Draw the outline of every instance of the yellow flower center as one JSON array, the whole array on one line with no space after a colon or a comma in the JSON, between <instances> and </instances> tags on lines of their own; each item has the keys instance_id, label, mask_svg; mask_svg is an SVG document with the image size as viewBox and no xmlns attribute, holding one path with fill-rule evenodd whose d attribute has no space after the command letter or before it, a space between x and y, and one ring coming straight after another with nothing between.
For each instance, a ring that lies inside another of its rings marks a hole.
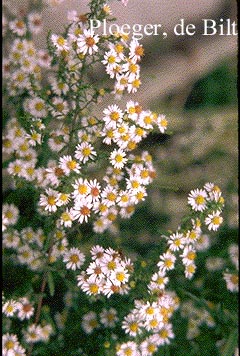
<instances>
[{"instance_id":1,"label":"yellow flower center","mask_svg":"<svg viewBox=\"0 0 240 356\"><path fill-rule=\"evenodd\" d=\"M85 147L84 149L83 147L82 154L86 157L88 157L91 153L91 149L89 147Z\"/></svg>"},{"instance_id":2,"label":"yellow flower center","mask_svg":"<svg viewBox=\"0 0 240 356\"><path fill-rule=\"evenodd\" d=\"M137 129L136 127L136 135L141 137L142 136L144 135L144 130L142 128L138 127Z\"/></svg>"},{"instance_id":3,"label":"yellow flower center","mask_svg":"<svg viewBox=\"0 0 240 356\"><path fill-rule=\"evenodd\" d=\"M108 321L110 322L114 320L115 316L114 314L110 314L110 312L107 316Z\"/></svg>"},{"instance_id":4,"label":"yellow flower center","mask_svg":"<svg viewBox=\"0 0 240 356\"><path fill-rule=\"evenodd\" d=\"M169 122L165 119L162 119L161 122L161 126L166 127L167 127L168 123Z\"/></svg>"},{"instance_id":5,"label":"yellow flower center","mask_svg":"<svg viewBox=\"0 0 240 356\"><path fill-rule=\"evenodd\" d=\"M174 242L175 246L179 247L181 244L181 240L179 239L178 239L174 240Z\"/></svg>"},{"instance_id":6,"label":"yellow flower center","mask_svg":"<svg viewBox=\"0 0 240 356\"><path fill-rule=\"evenodd\" d=\"M123 52L123 46L120 44L116 44L115 46L115 50L118 54Z\"/></svg>"},{"instance_id":7,"label":"yellow flower center","mask_svg":"<svg viewBox=\"0 0 240 356\"><path fill-rule=\"evenodd\" d=\"M120 272L116 273L116 278L119 282L123 282L125 278L125 274L123 272Z\"/></svg>"},{"instance_id":8,"label":"yellow flower center","mask_svg":"<svg viewBox=\"0 0 240 356\"><path fill-rule=\"evenodd\" d=\"M136 73L138 69L138 66L136 64L132 63L129 65L129 71L132 73Z\"/></svg>"},{"instance_id":9,"label":"yellow flower center","mask_svg":"<svg viewBox=\"0 0 240 356\"><path fill-rule=\"evenodd\" d=\"M18 74L18 75L16 79L18 82L22 82L25 78L24 74L22 73Z\"/></svg>"},{"instance_id":10,"label":"yellow flower center","mask_svg":"<svg viewBox=\"0 0 240 356\"><path fill-rule=\"evenodd\" d=\"M164 339L168 338L168 331L165 329L161 330L159 333L160 337Z\"/></svg>"},{"instance_id":11,"label":"yellow flower center","mask_svg":"<svg viewBox=\"0 0 240 356\"><path fill-rule=\"evenodd\" d=\"M135 107L129 107L129 109L128 110L130 114L134 114L135 112Z\"/></svg>"},{"instance_id":12,"label":"yellow flower center","mask_svg":"<svg viewBox=\"0 0 240 356\"><path fill-rule=\"evenodd\" d=\"M127 356L132 356L133 354L131 349L129 348L128 348L124 350L124 354Z\"/></svg>"},{"instance_id":13,"label":"yellow flower center","mask_svg":"<svg viewBox=\"0 0 240 356\"><path fill-rule=\"evenodd\" d=\"M142 192L138 192L136 195L136 197L139 201L143 199L144 197L144 193Z\"/></svg>"},{"instance_id":14,"label":"yellow flower center","mask_svg":"<svg viewBox=\"0 0 240 356\"><path fill-rule=\"evenodd\" d=\"M140 174L141 178L148 178L149 176L149 171L147 170L142 170Z\"/></svg>"},{"instance_id":15,"label":"yellow flower center","mask_svg":"<svg viewBox=\"0 0 240 356\"><path fill-rule=\"evenodd\" d=\"M26 170L29 175L32 176L33 175L35 170L34 169L33 167L28 167Z\"/></svg>"},{"instance_id":16,"label":"yellow flower center","mask_svg":"<svg viewBox=\"0 0 240 356\"><path fill-rule=\"evenodd\" d=\"M195 231L191 231L189 234L189 239L194 240L197 238L197 233Z\"/></svg>"},{"instance_id":17,"label":"yellow flower center","mask_svg":"<svg viewBox=\"0 0 240 356\"><path fill-rule=\"evenodd\" d=\"M120 79L120 84L122 85L126 85L128 83L127 79L123 77L123 78Z\"/></svg>"},{"instance_id":18,"label":"yellow flower center","mask_svg":"<svg viewBox=\"0 0 240 356\"><path fill-rule=\"evenodd\" d=\"M64 109L64 104L63 103L60 103L56 104L56 109L58 112L62 112Z\"/></svg>"},{"instance_id":19,"label":"yellow flower center","mask_svg":"<svg viewBox=\"0 0 240 356\"><path fill-rule=\"evenodd\" d=\"M67 166L70 170L74 170L75 169L77 164L76 161L72 160L68 162L67 161Z\"/></svg>"},{"instance_id":20,"label":"yellow flower center","mask_svg":"<svg viewBox=\"0 0 240 356\"><path fill-rule=\"evenodd\" d=\"M139 87L141 83L139 79L135 79L132 83L132 86L135 88L139 88Z\"/></svg>"},{"instance_id":21,"label":"yellow flower center","mask_svg":"<svg viewBox=\"0 0 240 356\"><path fill-rule=\"evenodd\" d=\"M135 49L135 54L139 56L143 56L144 52L144 50L142 46L137 46Z\"/></svg>"},{"instance_id":22,"label":"yellow flower center","mask_svg":"<svg viewBox=\"0 0 240 356\"><path fill-rule=\"evenodd\" d=\"M231 282L235 285L238 285L238 281L239 281L238 275L234 274L233 275L232 274L230 278Z\"/></svg>"},{"instance_id":23,"label":"yellow flower center","mask_svg":"<svg viewBox=\"0 0 240 356\"><path fill-rule=\"evenodd\" d=\"M13 214L10 210L6 212L5 215L8 219L9 219L13 218Z\"/></svg>"},{"instance_id":24,"label":"yellow flower center","mask_svg":"<svg viewBox=\"0 0 240 356\"><path fill-rule=\"evenodd\" d=\"M115 201L116 199L116 195L112 192L111 192L107 194L107 199L110 201Z\"/></svg>"},{"instance_id":25,"label":"yellow flower center","mask_svg":"<svg viewBox=\"0 0 240 356\"><path fill-rule=\"evenodd\" d=\"M195 200L195 201L197 205L201 205L205 203L205 198L203 196L199 195L198 195Z\"/></svg>"},{"instance_id":26,"label":"yellow flower center","mask_svg":"<svg viewBox=\"0 0 240 356\"><path fill-rule=\"evenodd\" d=\"M53 204L54 206L56 202L56 198L53 196L48 196L47 200L49 205L53 206Z\"/></svg>"},{"instance_id":27,"label":"yellow flower center","mask_svg":"<svg viewBox=\"0 0 240 356\"><path fill-rule=\"evenodd\" d=\"M116 121L119 119L119 113L114 111L114 113L113 111L110 115L111 120Z\"/></svg>"},{"instance_id":28,"label":"yellow flower center","mask_svg":"<svg viewBox=\"0 0 240 356\"><path fill-rule=\"evenodd\" d=\"M164 283L164 278L162 277L158 277L157 282L156 280L157 284L162 285L160 284Z\"/></svg>"},{"instance_id":29,"label":"yellow flower center","mask_svg":"<svg viewBox=\"0 0 240 356\"><path fill-rule=\"evenodd\" d=\"M61 215L61 219L66 222L66 221L70 221L71 220L70 216L67 212L63 212Z\"/></svg>"},{"instance_id":30,"label":"yellow flower center","mask_svg":"<svg viewBox=\"0 0 240 356\"><path fill-rule=\"evenodd\" d=\"M43 110L44 106L42 102L39 102L35 104L35 108L38 112L39 111Z\"/></svg>"},{"instance_id":31,"label":"yellow flower center","mask_svg":"<svg viewBox=\"0 0 240 356\"><path fill-rule=\"evenodd\" d=\"M5 345L4 345L7 350L10 350L14 348L14 342L10 340L9 340L7 341L6 341Z\"/></svg>"},{"instance_id":32,"label":"yellow flower center","mask_svg":"<svg viewBox=\"0 0 240 356\"><path fill-rule=\"evenodd\" d=\"M173 266L173 261L170 259L166 259L164 263L167 268L169 268Z\"/></svg>"},{"instance_id":33,"label":"yellow flower center","mask_svg":"<svg viewBox=\"0 0 240 356\"><path fill-rule=\"evenodd\" d=\"M151 353L154 353L156 350L156 346L154 344L150 344L147 346L147 350Z\"/></svg>"},{"instance_id":34,"label":"yellow flower center","mask_svg":"<svg viewBox=\"0 0 240 356\"><path fill-rule=\"evenodd\" d=\"M14 309L12 305L8 305L6 309L7 312L9 313L13 312Z\"/></svg>"},{"instance_id":35,"label":"yellow flower center","mask_svg":"<svg viewBox=\"0 0 240 356\"><path fill-rule=\"evenodd\" d=\"M187 265L187 272L192 273L196 272L195 271L195 268L197 268L193 265L189 265L188 267Z\"/></svg>"},{"instance_id":36,"label":"yellow flower center","mask_svg":"<svg viewBox=\"0 0 240 356\"><path fill-rule=\"evenodd\" d=\"M123 157L119 154L117 154L115 158L115 160L117 163L121 163L123 161Z\"/></svg>"},{"instance_id":37,"label":"yellow flower center","mask_svg":"<svg viewBox=\"0 0 240 356\"><path fill-rule=\"evenodd\" d=\"M222 222L222 217L218 216L214 216L216 217L213 217L212 222L214 225L220 225Z\"/></svg>"},{"instance_id":38,"label":"yellow flower center","mask_svg":"<svg viewBox=\"0 0 240 356\"><path fill-rule=\"evenodd\" d=\"M66 194L62 193L60 196L60 200L64 202L66 202L68 199L68 194Z\"/></svg>"},{"instance_id":39,"label":"yellow flower center","mask_svg":"<svg viewBox=\"0 0 240 356\"><path fill-rule=\"evenodd\" d=\"M135 207L133 206L127 206L126 208L126 212L129 214L131 214L135 209Z\"/></svg>"},{"instance_id":40,"label":"yellow flower center","mask_svg":"<svg viewBox=\"0 0 240 356\"><path fill-rule=\"evenodd\" d=\"M136 147L136 143L133 141L129 141L129 142L127 146L128 149L130 150L134 150Z\"/></svg>"},{"instance_id":41,"label":"yellow flower center","mask_svg":"<svg viewBox=\"0 0 240 356\"><path fill-rule=\"evenodd\" d=\"M87 193L88 187L84 184L80 184L78 187L78 192L83 195Z\"/></svg>"},{"instance_id":42,"label":"yellow flower center","mask_svg":"<svg viewBox=\"0 0 240 356\"><path fill-rule=\"evenodd\" d=\"M73 254L72 256L71 254L70 261L74 263L78 263L79 261L79 256L77 254Z\"/></svg>"},{"instance_id":43,"label":"yellow flower center","mask_svg":"<svg viewBox=\"0 0 240 356\"><path fill-rule=\"evenodd\" d=\"M145 116L144 119L144 123L147 124L151 124L152 122L152 118L149 116Z\"/></svg>"},{"instance_id":44,"label":"yellow flower center","mask_svg":"<svg viewBox=\"0 0 240 356\"><path fill-rule=\"evenodd\" d=\"M114 270L116 268L116 264L115 261L109 261L107 265L107 268L110 270Z\"/></svg>"},{"instance_id":45,"label":"yellow flower center","mask_svg":"<svg viewBox=\"0 0 240 356\"><path fill-rule=\"evenodd\" d=\"M24 152L26 152L27 151L29 147L27 143L23 143L23 144L19 146L20 150Z\"/></svg>"},{"instance_id":46,"label":"yellow flower center","mask_svg":"<svg viewBox=\"0 0 240 356\"><path fill-rule=\"evenodd\" d=\"M116 59L116 57L112 55L108 57L108 63L111 64L115 63Z\"/></svg>"},{"instance_id":47,"label":"yellow flower center","mask_svg":"<svg viewBox=\"0 0 240 356\"><path fill-rule=\"evenodd\" d=\"M187 258L189 258L187 259L194 260L196 256L196 253L192 251L190 251L189 253L188 251Z\"/></svg>"},{"instance_id":48,"label":"yellow flower center","mask_svg":"<svg viewBox=\"0 0 240 356\"><path fill-rule=\"evenodd\" d=\"M90 292L93 294L97 294L99 289L99 288L97 284L91 284L89 287Z\"/></svg>"},{"instance_id":49,"label":"yellow flower center","mask_svg":"<svg viewBox=\"0 0 240 356\"><path fill-rule=\"evenodd\" d=\"M154 312L154 308L153 307L149 307L146 309L146 313L150 315L152 315Z\"/></svg>"},{"instance_id":50,"label":"yellow flower center","mask_svg":"<svg viewBox=\"0 0 240 356\"><path fill-rule=\"evenodd\" d=\"M34 234L31 232L27 232L26 234L26 238L30 240L33 238Z\"/></svg>"},{"instance_id":51,"label":"yellow flower center","mask_svg":"<svg viewBox=\"0 0 240 356\"><path fill-rule=\"evenodd\" d=\"M127 203L129 199L128 195L122 195L121 200L121 201L125 203L126 201Z\"/></svg>"},{"instance_id":52,"label":"yellow flower center","mask_svg":"<svg viewBox=\"0 0 240 356\"><path fill-rule=\"evenodd\" d=\"M57 40L57 44L60 46L64 46L65 44L65 40L61 35Z\"/></svg>"}]
</instances>

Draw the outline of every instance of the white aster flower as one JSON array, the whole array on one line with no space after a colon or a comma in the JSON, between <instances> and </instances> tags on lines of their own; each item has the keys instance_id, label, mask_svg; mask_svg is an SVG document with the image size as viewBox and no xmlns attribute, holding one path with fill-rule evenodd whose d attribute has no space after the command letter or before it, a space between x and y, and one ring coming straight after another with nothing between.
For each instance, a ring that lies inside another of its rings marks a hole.
<instances>
[{"instance_id":1,"label":"white aster flower","mask_svg":"<svg viewBox=\"0 0 240 356\"><path fill-rule=\"evenodd\" d=\"M141 320L136 313L131 313L126 316L125 316L123 321L122 324L122 328L125 332L125 333L130 335L131 336L135 337L142 332L141 327L142 329L143 324Z\"/></svg>"},{"instance_id":2,"label":"white aster flower","mask_svg":"<svg viewBox=\"0 0 240 356\"><path fill-rule=\"evenodd\" d=\"M7 317L13 317L14 315L19 309L20 304L16 301L12 299L9 300L3 304L2 311Z\"/></svg>"},{"instance_id":3,"label":"white aster flower","mask_svg":"<svg viewBox=\"0 0 240 356\"><path fill-rule=\"evenodd\" d=\"M29 298L24 297L22 298L20 298L19 301L20 304L18 312L18 317L20 320L29 319L34 313L34 308L33 306L28 299Z\"/></svg>"},{"instance_id":4,"label":"white aster flower","mask_svg":"<svg viewBox=\"0 0 240 356\"><path fill-rule=\"evenodd\" d=\"M239 288L239 277L237 273L227 273L226 271L223 275L224 280L226 281L227 289L231 291L232 292L238 292Z\"/></svg>"},{"instance_id":5,"label":"white aster flower","mask_svg":"<svg viewBox=\"0 0 240 356\"><path fill-rule=\"evenodd\" d=\"M208 226L208 230L210 230L217 231L219 227L222 223L223 222L223 218L220 216L221 212L222 211L217 211L210 214L208 215L205 220L205 224Z\"/></svg>"},{"instance_id":6,"label":"white aster flower","mask_svg":"<svg viewBox=\"0 0 240 356\"><path fill-rule=\"evenodd\" d=\"M175 233L170 235L168 240L167 242L171 251L178 251L184 247L184 237L182 233L177 232Z\"/></svg>"},{"instance_id":7,"label":"white aster flower","mask_svg":"<svg viewBox=\"0 0 240 356\"><path fill-rule=\"evenodd\" d=\"M72 214L74 220L78 220L80 223L80 224L84 222L88 222L88 218L89 218L91 214L91 210L93 206L91 197L87 197L80 200L75 200L75 204L71 210L71 214Z\"/></svg>"},{"instance_id":8,"label":"white aster flower","mask_svg":"<svg viewBox=\"0 0 240 356\"><path fill-rule=\"evenodd\" d=\"M138 40L134 39L130 42L129 50L130 48L129 57L134 63L135 63L139 62L144 54L144 50L143 46L139 44Z\"/></svg>"},{"instance_id":9,"label":"white aster flower","mask_svg":"<svg viewBox=\"0 0 240 356\"><path fill-rule=\"evenodd\" d=\"M41 194L40 197L39 205L44 207L45 210L51 212L56 212L59 205L58 203L59 197L59 192L50 188L46 189L46 196L45 194Z\"/></svg>"},{"instance_id":10,"label":"white aster flower","mask_svg":"<svg viewBox=\"0 0 240 356\"><path fill-rule=\"evenodd\" d=\"M63 262L67 263L66 264L66 268L69 269L75 270L80 268L83 264L85 260L85 255L77 248L74 247L64 252L63 257Z\"/></svg>"},{"instance_id":11,"label":"white aster flower","mask_svg":"<svg viewBox=\"0 0 240 356\"><path fill-rule=\"evenodd\" d=\"M192 190L189 194L188 199L188 203L192 208L195 211L204 211L206 207L207 199L207 193L205 190L201 189L195 189L197 190Z\"/></svg>"},{"instance_id":12,"label":"white aster flower","mask_svg":"<svg viewBox=\"0 0 240 356\"><path fill-rule=\"evenodd\" d=\"M114 149L114 150L110 155L110 162L114 167L115 168L122 169L126 163L127 162L126 153L121 149L117 149L119 150Z\"/></svg>"},{"instance_id":13,"label":"white aster flower","mask_svg":"<svg viewBox=\"0 0 240 356\"><path fill-rule=\"evenodd\" d=\"M69 51L70 48L68 43L66 39L64 37L56 35L57 34L52 34L51 39L53 44L56 48L58 52L67 51Z\"/></svg>"},{"instance_id":14,"label":"white aster flower","mask_svg":"<svg viewBox=\"0 0 240 356\"><path fill-rule=\"evenodd\" d=\"M30 324L25 332L24 330L24 336L27 343L33 343L37 342L41 340L41 329L40 325L32 324L31 325Z\"/></svg>"},{"instance_id":15,"label":"white aster flower","mask_svg":"<svg viewBox=\"0 0 240 356\"><path fill-rule=\"evenodd\" d=\"M97 44L99 40L99 36L98 35L94 35L94 33L91 33L91 30L84 29L83 34L78 37L77 42L77 51L84 54L85 56L88 52L91 55L98 51L98 46L95 44Z\"/></svg>"},{"instance_id":16,"label":"white aster flower","mask_svg":"<svg viewBox=\"0 0 240 356\"><path fill-rule=\"evenodd\" d=\"M188 265L194 262L194 261L196 257L196 252L195 248L194 248L190 245L186 245L184 249L182 254L180 256L182 259L182 261L184 265Z\"/></svg>"},{"instance_id":17,"label":"white aster flower","mask_svg":"<svg viewBox=\"0 0 240 356\"><path fill-rule=\"evenodd\" d=\"M133 341L129 341L127 342L122 344L116 354L116 356L124 356L129 355L136 356L140 356L140 351L138 349L138 344Z\"/></svg>"},{"instance_id":18,"label":"white aster flower","mask_svg":"<svg viewBox=\"0 0 240 356\"><path fill-rule=\"evenodd\" d=\"M117 126L117 124L121 124L123 120L123 113L121 109L115 104L113 105L108 106L108 108L104 109L103 113L104 113L103 121L105 122L106 126L108 129L111 128L115 129Z\"/></svg>"},{"instance_id":19,"label":"white aster flower","mask_svg":"<svg viewBox=\"0 0 240 356\"><path fill-rule=\"evenodd\" d=\"M117 316L117 310L115 308L111 308L107 309L105 308L101 311L100 316L100 321L104 326L105 327L111 327L109 328L115 327L116 323L119 319Z\"/></svg>"},{"instance_id":20,"label":"white aster flower","mask_svg":"<svg viewBox=\"0 0 240 356\"><path fill-rule=\"evenodd\" d=\"M42 15L39 13L35 13L33 12L28 15L28 25L30 30L33 34L37 34L41 32L43 28L43 26Z\"/></svg>"},{"instance_id":21,"label":"white aster flower","mask_svg":"<svg viewBox=\"0 0 240 356\"><path fill-rule=\"evenodd\" d=\"M93 331L95 329L99 327L99 323L97 319L97 314L95 312L91 311L90 312L84 315L83 318L81 325L83 329L87 334L91 334Z\"/></svg>"},{"instance_id":22,"label":"white aster flower","mask_svg":"<svg viewBox=\"0 0 240 356\"><path fill-rule=\"evenodd\" d=\"M73 159L70 155L65 155L62 157L60 157L59 162L59 166L64 172L67 176L73 171L77 173L80 173L80 166L78 162Z\"/></svg>"},{"instance_id":23,"label":"white aster flower","mask_svg":"<svg viewBox=\"0 0 240 356\"><path fill-rule=\"evenodd\" d=\"M2 213L4 216L6 226L7 225L15 225L18 220L19 215L19 211L17 207L13 204L4 203L2 207Z\"/></svg>"},{"instance_id":24,"label":"white aster flower","mask_svg":"<svg viewBox=\"0 0 240 356\"><path fill-rule=\"evenodd\" d=\"M174 255L169 251L160 256L160 260L157 265L158 266L160 271L163 272L164 272L168 270L172 270L174 267L174 266L176 259L175 255Z\"/></svg>"},{"instance_id":25,"label":"white aster flower","mask_svg":"<svg viewBox=\"0 0 240 356\"><path fill-rule=\"evenodd\" d=\"M89 160L93 160L97 154L94 148L91 144L87 142L83 142L83 143L77 145L76 147L74 156L84 164Z\"/></svg>"},{"instance_id":26,"label":"white aster flower","mask_svg":"<svg viewBox=\"0 0 240 356\"><path fill-rule=\"evenodd\" d=\"M8 334L4 334L2 338L2 355L5 356L15 356L15 352L17 349L19 345L19 343L16 335L15 334L11 334L7 333Z\"/></svg>"}]
</instances>

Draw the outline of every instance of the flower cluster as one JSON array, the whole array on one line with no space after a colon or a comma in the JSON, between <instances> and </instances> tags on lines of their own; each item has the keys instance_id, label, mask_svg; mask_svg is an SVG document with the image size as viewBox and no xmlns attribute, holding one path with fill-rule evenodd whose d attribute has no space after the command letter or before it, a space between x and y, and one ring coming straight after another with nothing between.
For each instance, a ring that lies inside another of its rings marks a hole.
<instances>
[{"instance_id":1,"label":"flower cluster","mask_svg":"<svg viewBox=\"0 0 240 356\"><path fill-rule=\"evenodd\" d=\"M52 327L49 323L43 326L32 324L28 326L28 327L24 334L25 343L30 344L38 342L46 342L50 339L49 338L53 331ZM18 339L17 335L8 333L7 333L3 335L2 340L2 355L5 356L13 355L14 356L26 356L26 351L19 342Z\"/></svg>"},{"instance_id":2,"label":"flower cluster","mask_svg":"<svg viewBox=\"0 0 240 356\"><path fill-rule=\"evenodd\" d=\"M175 337L170 319L179 305L178 295L165 289L170 281L170 271L175 269L179 259L186 278L192 278L196 269L196 252L209 248L210 240L202 229L217 231L223 221L221 214L224 202L220 188L212 183L206 183L202 189L192 190L187 198L192 213L175 232L168 232L163 239L167 247L166 252L159 251L160 255L154 272L150 275L144 292L134 296L135 276L136 269L131 260L115 247L103 247L97 244L90 248L91 261L84 246L86 224L92 223L93 232L101 234L108 230L113 231L118 218L131 218L138 204L146 199L148 186L154 179L156 175L151 156L147 151L142 151L140 145L151 132L165 134L168 124L165 115L143 108L140 103L129 98L124 105L115 99L121 99L123 94L134 94L141 85L140 72L140 62L145 52L141 44L124 33L101 35L90 30L90 19L111 20L111 8L102 0L90 0L90 13L79 15L76 10L67 12L68 23L62 34L49 33L47 40L47 50L38 50L31 38L42 30L42 14L32 10L36 4L29 5L30 12L23 8L17 18L6 5L7 16L3 16L4 34L10 41L4 50L3 68L4 92L7 108L4 112L5 121L3 140L4 168L11 179L10 183L12 191L23 188L31 198L28 206L19 199L15 205L14 194L3 205L2 216L3 246L10 263L28 268L34 285L24 297L14 297L22 294L14 293L3 301L2 309L4 318L3 355L22 356L32 354L33 343L48 342L54 331L54 324L50 312L41 305L46 294L53 296L55 291L55 276L61 277L69 291L64 295L65 310L55 313L55 322L60 332L64 329L73 309L80 317L82 330L88 335L101 328L106 330L117 355L151 356L163 345L167 345ZM211 327L213 322L207 313L197 313L192 306L187 308L193 311L190 316L196 320L189 338L197 334L198 327L204 322ZM76 311L76 298L89 298L91 304L108 299L109 303L96 312L85 307ZM121 313L109 298L126 298L133 306L120 321ZM238 280L235 272L225 271L224 278L230 291L237 291ZM103 87L95 77L99 69L110 78L110 86ZM129 340L123 339L110 332L120 324ZM107 95L116 100L112 103L110 99L100 112L97 107ZM22 330L22 340L14 325L22 321L28 325ZM229 253L237 270L236 247L232 246ZM41 294L35 296L35 286L41 279ZM68 277L77 273L77 282L72 284ZM51 5L59 4L64 0L46 0ZM63 334L54 341L61 346ZM26 216L29 210L33 219ZM52 354L51 346L46 352ZM83 269L86 260L89 264ZM124 6L128 0L122 0Z\"/></svg>"},{"instance_id":3,"label":"flower cluster","mask_svg":"<svg viewBox=\"0 0 240 356\"><path fill-rule=\"evenodd\" d=\"M206 215L205 219L205 223L208 227L208 230L216 231L222 223L223 219L221 215L223 204L224 206L224 200L222 196L221 197L222 192L218 186L211 183L206 183L202 189L198 189L191 191L188 197L188 202L191 207L193 211L198 211L203 212L208 211L209 206L211 207L211 211ZM216 207L213 211L212 207Z\"/></svg>"},{"instance_id":4,"label":"flower cluster","mask_svg":"<svg viewBox=\"0 0 240 356\"><path fill-rule=\"evenodd\" d=\"M168 123L164 115L160 115L148 110L144 110L139 103L129 100L124 109L115 104L104 109L102 117L90 114L90 106L110 90L87 84L87 68L92 68L99 62L104 65L108 74L116 80L114 93L122 93L126 88L128 93L135 92L140 84L140 68L139 64L144 50L137 40L130 41L121 34L106 36L94 35L89 29L88 15L78 17L75 11L68 14L69 24L63 37L52 33L49 44L48 64L38 63L39 66L51 71L48 75L48 85L43 88L39 77L37 83L31 76L24 88L26 95L21 110L27 122L26 127L22 127L18 120L10 118L6 126L6 133L3 139L3 152L14 157L6 168L16 183L20 179L30 181L41 193L39 201L39 213L57 214L56 224L69 228L75 221L81 224L94 215L94 231L100 233L108 229L118 217L129 218L135 210L135 206L147 196L146 188L156 175L149 152L135 153L138 145L152 130L157 129L164 134ZM40 154L42 148L46 149L46 144L51 153L45 159L46 164L42 166ZM19 38L17 48L28 50L27 40ZM106 173L99 177L99 167L103 167ZM31 48L36 57L40 58L39 52ZM11 52L8 60L11 64L12 58ZM103 16L108 16L103 7ZM58 65L51 67L52 61ZM22 94L19 91L10 95ZM35 64L35 59L28 60ZM8 76L12 77L11 70Z\"/></svg>"},{"instance_id":5,"label":"flower cluster","mask_svg":"<svg viewBox=\"0 0 240 356\"><path fill-rule=\"evenodd\" d=\"M109 228L119 215L123 218L129 218L134 213L136 204L144 200L147 194L146 187L152 181L155 174L151 157L147 152L143 152L140 156L130 154L128 159L129 163L124 168L123 165L127 160L125 152L121 149L114 149L110 154L108 158L113 165L107 167L106 172L101 182L97 179L89 179L80 172L84 169L80 161L91 159L90 156L96 154L91 144L83 143L77 146L75 152L75 158L69 155L61 157L58 164L53 165L46 170L46 176L45 184L49 178L49 185L53 184L54 188L46 188L45 192L40 195L39 205L41 209L40 212L46 212L50 214L57 212L59 217L56 222L57 226L62 226L67 228L71 227L74 221L81 223L88 222L90 217L95 216L93 231L100 233ZM66 180L66 176L69 176L68 182L72 182L71 185L67 184L64 185L60 182Z\"/></svg>"},{"instance_id":6,"label":"flower cluster","mask_svg":"<svg viewBox=\"0 0 240 356\"><path fill-rule=\"evenodd\" d=\"M100 311L98 316L97 313L93 311L91 311L83 315L81 326L85 332L85 333L90 334L97 328L101 326L105 328L114 328L119 319L117 315L117 310L114 308L103 308L101 312Z\"/></svg>"},{"instance_id":7,"label":"flower cluster","mask_svg":"<svg viewBox=\"0 0 240 356\"><path fill-rule=\"evenodd\" d=\"M24 297L17 300L9 299L11 300L5 301L4 302L2 308L2 313L8 317L16 317L21 320L28 319L34 314L34 308L32 304L26 297Z\"/></svg>"},{"instance_id":8,"label":"flower cluster","mask_svg":"<svg viewBox=\"0 0 240 356\"><path fill-rule=\"evenodd\" d=\"M3 246L9 249L9 248L15 250L17 254L17 259L20 264L27 265L31 270L36 271L36 270L41 271L45 263L46 258L43 252L39 250L43 247L46 237L42 229L40 228L35 232L31 226L24 228L19 232L19 231L15 229L9 229L3 233Z\"/></svg>"},{"instance_id":9,"label":"flower cluster","mask_svg":"<svg viewBox=\"0 0 240 356\"><path fill-rule=\"evenodd\" d=\"M113 294L127 294L130 288L128 283L130 275L133 271L133 265L129 258L123 257L121 253L111 248L105 249L98 245L94 245L90 251L91 255L91 262L85 271L84 271L77 277L78 285L86 294L91 295L97 295L102 294L109 297Z\"/></svg>"},{"instance_id":10,"label":"flower cluster","mask_svg":"<svg viewBox=\"0 0 240 356\"><path fill-rule=\"evenodd\" d=\"M135 337L143 335L139 344L134 341L129 341L118 346L117 349L117 355L120 356L130 354L130 349L133 355L144 355L151 356L158 348L161 345L169 344L174 335L171 324L169 320L173 313L178 307L178 298L171 292L167 292L158 297L156 302L145 302L142 300L135 300L135 304L133 309L124 319L122 323L122 327L126 333L131 337Z\"/></svg>"},{"instance_id":11,"label":"flower cluster","mask_svg":"<svg viewBox=\"0 0 240 356\"><path fill-rule=\"evenodd\" d=\"M187 226L180 225L177 231L167 236L163 236L166 238L168 247L167 251L161 255L158 264L159 270L152 278L151 282L148 287L150 291L155 293L159 290L161 292L168 280L166 276L166 272L174 269L178 256L181 260L184 268L185 277L191 279L195 273L196 267L195 261L197 249L202 251L204 240L209 241L208 240L207 235L203 234L202 227L203 223L207 226L208 230L212 229L209 224L215 224L214 230L216 230L224 219L220 215L224 202L223 198L222 198L220 189L212 183L206 183L204 186L205 189L198 189L191 191L188 198L188 202L194 211L194 214ZM216 218L209 223L209 220L211 216ZM217 207L217 213L213 212ZM209 244L207 241L207 243L206 248ZM155 283L160 280L161 282Z\"/></svg>"},{"instance_id":12,"label":"flower cluster","mask_svg":"<svg viewBox=\"0 0 240 356\"><path fill-rule=\"evenodd\" d=\"M215 326L215 324L214 320L209 312L205 309L200 307L196 307L193 302L188 300L188 301L183 302L182 301L180 310L182 318L187 318L188 320L188 328L187 337L190 341L191 340L197 337L200 333L200 329L201 325L206 325L211 328ZM209 306L211 305L209 302Z\"/></svg>"},{"instance_id":13,"label":"flower cluster","mask_svg":"<svg viewBox=\"0 0 240 356\"><path fill-rule=\"evenodd\" d=\"M21 345L18 340L17 335L7 333L2 336L2 355L4 356L13 355L26 356L26 351Z\"/></svg>"}]
</instances>

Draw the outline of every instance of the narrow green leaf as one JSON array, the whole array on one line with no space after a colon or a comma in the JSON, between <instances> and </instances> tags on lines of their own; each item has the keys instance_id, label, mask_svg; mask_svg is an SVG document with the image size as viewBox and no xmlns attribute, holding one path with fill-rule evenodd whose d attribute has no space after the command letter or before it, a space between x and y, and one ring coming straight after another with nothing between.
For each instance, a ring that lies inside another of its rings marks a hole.
<instances>
[{"instance_id":1,"label":"narrow green leaf","mask_svg":"<svg viewBox=\"0 0 240 356\"><path fill-rule=\"evenodd\" d=\"M238 344L238 330L236 329L234 329L229 336L227 341L224 347L222 354L222 356L233 356L236 348Z\"/></svg>"},{"instance_id":2,"label":"narrow green leaf","mask_svg":"<svg viewBox=\"0 0 240 356\"><path fill-rule=\"evenodd\" d=\"M51 296L54 296L55 289L53 276L51 272L49 270L48 274L48 278L47 276L48 280L48 284L49 290Z\"/></svg>"}]
</instances>

